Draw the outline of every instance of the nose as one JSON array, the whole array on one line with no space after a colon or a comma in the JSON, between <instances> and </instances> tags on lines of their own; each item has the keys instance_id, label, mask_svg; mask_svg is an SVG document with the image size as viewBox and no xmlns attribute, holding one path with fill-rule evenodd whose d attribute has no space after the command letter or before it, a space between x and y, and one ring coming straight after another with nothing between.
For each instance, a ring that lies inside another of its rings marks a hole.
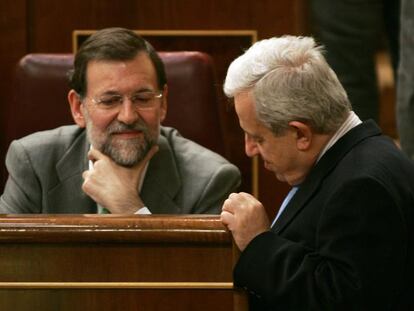
<instances>
[{"instance_id":1,"label":"nose","mask_svg":"<svg viewBox=\"0 0 414 311\"><path fill-rule=\"evenodd\" d=\"M245 134L245 152L247 156L252 157L259 154L257 144L249 135Z\"/></svg>"},{"instance_id":2,"label":"nose","mask_svg":"<svg viewBox=\"0 0 414 311\"><path fill-rule=\"evenodd\" d=\"M132 124L138 120L139 118L139 114L133 103L128 99L126 99L121 105L120 110L117 117L118 121L122 122L126 124Z\"/></svg>"}]
</instances>

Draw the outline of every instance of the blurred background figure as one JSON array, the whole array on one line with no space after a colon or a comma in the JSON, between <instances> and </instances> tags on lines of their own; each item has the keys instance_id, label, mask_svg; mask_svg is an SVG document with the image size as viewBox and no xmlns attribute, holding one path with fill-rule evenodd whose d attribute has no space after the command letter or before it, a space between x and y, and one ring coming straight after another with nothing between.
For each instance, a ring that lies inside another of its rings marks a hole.
<instances>
[{"instance_id":1,"label":"blurred background figure","mask_svg":"<svg viewBox=\"0 0 414 311\"><path fill-rule=\"evenodd\" d=\"M411 0L402 0L401 5L401 37L400 35L401 45L400 62L398 72L397 101L397 123L401 147L407 153L410 158L414 159L414 130L412 124L414 120L414 2Z\"/></svg>"},{"instance_id":2,"label":"blurred background figure","mask_svg":"<svg viewBox=\"0 0 414 311\"><path fill-rule=\"evenodd\" d=\"M311 0L310 5L311 17L315 34L320 44L325 45L327 61L337 74L348 95L354 110L362 120L373 119L378 123L380 114L379 95L375 63L375 57L379 47L385 42L390 53L392 65L395 73L399 59L399 26L400 0Z\"/></svg>"}]
</instances>

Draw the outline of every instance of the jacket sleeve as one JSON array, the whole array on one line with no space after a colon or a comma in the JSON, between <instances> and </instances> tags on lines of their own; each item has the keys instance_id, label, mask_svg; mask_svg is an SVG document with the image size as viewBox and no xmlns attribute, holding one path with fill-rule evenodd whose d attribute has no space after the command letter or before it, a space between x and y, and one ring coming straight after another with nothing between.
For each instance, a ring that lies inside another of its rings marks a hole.
<instances>
[{"instance_id":1,"label":"jacket sleeve","mask_svg":"<svg viewBox=\"0 0 414 311\"><path fill-rule=\"evenodd\" d=\"M40 213L41 201L41 196L42 192L39 181L32 166L29 155L23 146L19 141L13 141L9 148L6 158L6 165L9 175L4 191L0 199L0 213Z\"/></svg>"},{"instance_id":2,"label":"jacket sleeve","mask_svg":"<svg viewBox=\"0 0 414 311\"><path fill-rule=\"evenodd\" d=\"M223 163L212 173L205 186L196 205L195 205L193 213L200 214L220 214L223 203L226 200L230 193L237 191L241 180L240 173L237 167L229 163Z\"/></svg>"},{"instance_id":3,"label":"jacket sleeve","mask_svg":"<svg viewBox=\"0 0 414 311\"><path fill-rule=\"evenodd\" d=\"M389 310L398 293L407 259L407 239L406 224L390 192L382 185L373 179L368 179L340 185L337 191L331 195L324 205L320 206L321 214L314 228L315 246L311 247L300 240L289 239L270 231L257 236L242 253L234 271L235 285L245 288L251 293L254 300L259 300L267 309L288 310Z\"/></svg>"}]
</instances>

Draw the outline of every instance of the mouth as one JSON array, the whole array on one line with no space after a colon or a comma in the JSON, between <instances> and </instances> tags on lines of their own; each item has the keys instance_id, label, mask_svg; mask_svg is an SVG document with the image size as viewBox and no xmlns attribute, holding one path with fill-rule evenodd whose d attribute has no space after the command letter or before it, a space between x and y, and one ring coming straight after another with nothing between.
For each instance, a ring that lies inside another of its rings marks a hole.
<instances>
[{"instance_id":1,"label":"mouth","mask_svg":"<svg viewBox=\"0 0 414 311\"><path fill-rule=\"evenodd\" d=\"M127 130L125 131L117 132L110 134L114 137L122 139L133 139L138 137L144 134L142 133L144 132L137 130Z\"/></svg>"}]
</instances>

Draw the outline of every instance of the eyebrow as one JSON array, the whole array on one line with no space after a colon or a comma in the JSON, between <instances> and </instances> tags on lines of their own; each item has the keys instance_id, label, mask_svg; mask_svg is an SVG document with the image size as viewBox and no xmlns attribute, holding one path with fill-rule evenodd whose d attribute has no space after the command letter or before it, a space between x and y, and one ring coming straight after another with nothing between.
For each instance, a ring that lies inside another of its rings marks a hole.
<instances>
[{"instance_id":1,"label":"eyebrow","mask_svg":"<svg viewBox=\"0 0 414 311\"><path fill-rule=\"evenodd\" d=\"M147 92L154 92L156 91L152 89L147 87L142 87L144 88L137 89L134 91L130 93L133 94L137 94ZM100 96L111 95L122 95L121 93L115 90L106 90L108 91L104 91Z\"/></svg>"},{"instance_id":2,"label":"eyebrow","mask_svg":"<svg viewBox=\"0 0 414 311\"><path fill-rule=\"evenodd\" d=\"M147 92L154 92L156 91L150 88L145 87L143 88L142 88L131 93L134 93L132 94Z\"/></svg>"},{"instance_id":3,"label":"eyebrow","mask_svg":"<svg viewBox=\"0 0 414 311\"><path fill-rule=\"evenodd\" d=\"M247 131L244 131L244 133L253 138L258 137L258 135L257 134L253 134Z\"/></svg>"},{"instance_id":4,"label":"eyebrow","mask_svg":"<svg viewBox=\"0 0 414 311\"><path fill-rule=\"evenodd\" d=\"M110 90L106 91L100 94L100 96L107 95L120 95L119 92L113 90Z\"/></svg>"},{"instance_id":5,"label":"eyebrow","mask_svg":"<svg viewBox=\"0 0 414 311\"><path fill-rule=\"evenodd\" d=\"M263 135L257 134L253 134L249 132L245 131L243 132L248 135L253 139L257 141L258 140L264 140L264 139Z\"/></svg>"}]
</instances>

